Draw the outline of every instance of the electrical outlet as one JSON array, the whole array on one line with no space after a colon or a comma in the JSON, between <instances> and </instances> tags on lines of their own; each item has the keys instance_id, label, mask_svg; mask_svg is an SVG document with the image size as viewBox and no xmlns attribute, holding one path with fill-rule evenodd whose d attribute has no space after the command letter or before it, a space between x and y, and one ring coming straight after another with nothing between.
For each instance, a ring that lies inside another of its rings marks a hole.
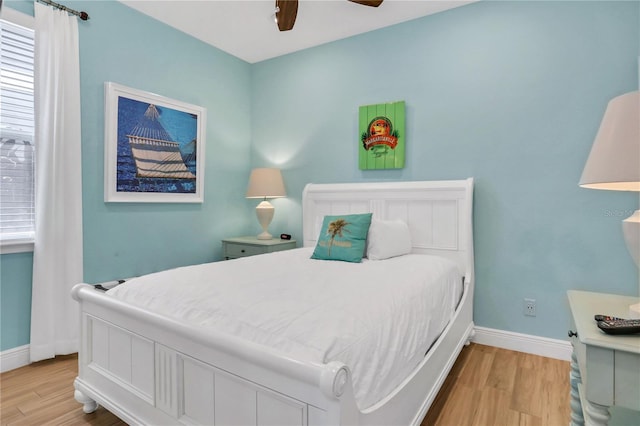
<instances>
[{"instance_id":1,"label":"electrical outlet","mask_svg":"<svg viewBox=\"0 0 640 426\"><path fill-rule=\"evenodd\" d=\"M536 316L536 300L534 299L525 298L523 302L523 314L526 316Z\"/></svg>"}]
</instances>

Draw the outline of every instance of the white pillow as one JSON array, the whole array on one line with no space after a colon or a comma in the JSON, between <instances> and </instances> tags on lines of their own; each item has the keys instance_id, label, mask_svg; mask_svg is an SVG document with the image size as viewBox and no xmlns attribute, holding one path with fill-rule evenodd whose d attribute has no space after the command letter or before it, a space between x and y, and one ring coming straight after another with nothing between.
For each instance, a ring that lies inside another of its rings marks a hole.
<instances>
[{"instance_id":1,"label":"white pillow","mask_svg":"<svg viewBox=\"0 0 640 426\"><path fill-rule=\"evenodd\" d=\"M373 219L370 226L367 239L367 257L371 260L381 260L410 253L412 247L410 233L408 225L404 221L398 220L379 220Z\"/></svg>"}]
</instances>

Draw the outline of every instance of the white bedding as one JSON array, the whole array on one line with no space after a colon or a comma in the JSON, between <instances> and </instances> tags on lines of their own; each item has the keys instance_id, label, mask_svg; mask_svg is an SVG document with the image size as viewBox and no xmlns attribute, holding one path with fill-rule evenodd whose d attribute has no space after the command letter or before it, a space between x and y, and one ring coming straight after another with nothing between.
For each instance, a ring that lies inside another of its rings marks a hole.
<instances>
[{"instance_id":1,"label":"white bedding","mask_svg":"<svg viewBox=\"0 0 640 426\"><path fill-rule=\"evenodd\" d=\"M313 248L298 249L226 261L178 268L133 279L107 292L113 297L189 323L238 336L279 350L296 359L324 363L336 360L345 363L351 370L358 407L363 411L389 394L416 366L452 317L462 292L462 278L455 263L442 257L412 254L379 261L353 263L310 259Z\"/></svg>"}]
</instances>

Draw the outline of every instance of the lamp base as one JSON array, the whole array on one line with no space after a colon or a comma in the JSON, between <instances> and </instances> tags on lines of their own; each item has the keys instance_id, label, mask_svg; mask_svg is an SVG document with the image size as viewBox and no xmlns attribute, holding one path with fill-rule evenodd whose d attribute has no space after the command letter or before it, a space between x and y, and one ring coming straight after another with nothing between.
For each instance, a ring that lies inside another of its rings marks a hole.
<instances>
[{"instance_id":1,"label":"lamp base","mask_svg":"<svg viewBox=\"0 0 640 426\"><path fill-rule=\"evenodd\" d=\"M257 238L259 240L268 240L273 239L273 236L269 233L265 231L258 235Z\"/></svg>"},{"instance_id":2,"label":"lamp base","mask_svg":"<svg viewBox=\"0 0 640 426\"><path fill-rule=\"evenodd\" d=\"M633 214L624 220L622 224L624 239L628 250L635 264L640 268L640 210L636 210Z\"/></svg>"},{"instance_id":3,"label":"lamp base","mask_svg":"<svg viewBox=\"0 0 640 426\"><path fill-rule=\"evenodd\" d=\"M267 231L267 229L274 215L274 207L267 200L263 200L256 208L256 215L260 224L262 228L263 232L257 236L257 239L262 240L267 240L272 239L272 235Z\"/></svg>"},{"instance_id":4,"label":"lamp base","mask_svg":"<svg viewBox=\"0 0 640 426\"><path fill-rule=\"evenodd\" d=\"M636 265L640 268L640 210L636 210L632 215L623 221L622 225L624 238L629 252ZM629 317L632 319L640 319L640 303L629 305ZM638 282L640 285L640 280Z\"/></svg>"}]
</instances>

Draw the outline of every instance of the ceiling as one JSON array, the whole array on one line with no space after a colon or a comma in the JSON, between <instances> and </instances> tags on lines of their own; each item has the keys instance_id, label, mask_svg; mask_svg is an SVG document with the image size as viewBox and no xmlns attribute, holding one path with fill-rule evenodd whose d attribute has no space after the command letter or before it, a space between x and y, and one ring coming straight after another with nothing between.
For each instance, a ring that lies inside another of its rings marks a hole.
<instances>
[{"instance_id":1,"label":"ceiling","mask_svg":"<svg viewBox=\"0 0 640 426\"><path fill-rule=\"evenodd\" d=\"M295 27L289 32L279 32L274 21L275 0L119 0L126 5L250 63L254 63L289 53L424 16L467 4L478 0L457 1L441 0L386 0L377 8L363 6L344 0L300 0Z\"/></svg>"}]
</instances>

